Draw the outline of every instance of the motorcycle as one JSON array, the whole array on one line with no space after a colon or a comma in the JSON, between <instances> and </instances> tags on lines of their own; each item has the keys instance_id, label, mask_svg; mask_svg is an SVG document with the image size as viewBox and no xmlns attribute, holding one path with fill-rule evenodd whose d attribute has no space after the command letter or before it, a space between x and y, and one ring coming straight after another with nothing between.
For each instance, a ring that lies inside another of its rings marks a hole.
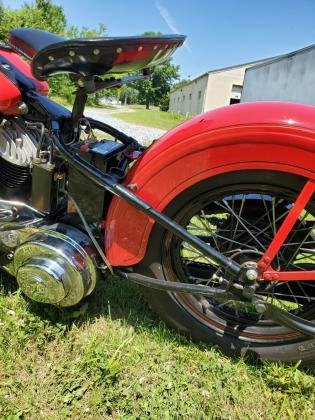
<instances>
[{"instance_id":1,"label":"motorcycle","mask_svg":"<svg viewBox=\"0 0 315 420\"><path fill-rule=\"evenodd\" d=\"M8 45L0 45L0 221L1 268L15 277L23 293L35 301L65 307L75 305L92 292L100 273L115 273L140 285L150 306L171 326L194 340L200 340L216 345L225 353L233 356L250 355L260 359L311 364L315 359L314 192L315 108L307 105L281 102L244 103L217 109L194 117L171 130L146 149L133 138L104 123L84 116L87 96L101 89L116 87L136 79L150 77L150 69L168 58L184 41L185 37L178 35L147 37L68 39L44 31L23 28L10 31ZM75 100L71 111L48 99L48 76L63 72L69 74L76 87ZM125 73L139 71L139 75L126 77Z\"/></svg>"}]
</instances>

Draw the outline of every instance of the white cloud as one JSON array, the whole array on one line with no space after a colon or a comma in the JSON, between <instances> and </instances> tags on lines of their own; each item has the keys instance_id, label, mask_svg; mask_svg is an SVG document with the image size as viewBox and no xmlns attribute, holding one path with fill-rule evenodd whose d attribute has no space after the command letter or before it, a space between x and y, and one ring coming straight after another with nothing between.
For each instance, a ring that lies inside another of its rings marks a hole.
<instances>
[{"instance_id":1,"label":"white cloud","mask_svg":"<svg viewBox=\"0 0 315 420\"><path fill-rule=\"evenodd\" d=\"M174 19L171 15L167 9L167 8L162 5L157 1L156 0L155 5L160 15L165 22L166 24L173 33L177 34L181 33L180 32ZM184 44L184 48L185 46L187 50L191 52L191 50L186 41Z\"/></svg>"}]
</instances>

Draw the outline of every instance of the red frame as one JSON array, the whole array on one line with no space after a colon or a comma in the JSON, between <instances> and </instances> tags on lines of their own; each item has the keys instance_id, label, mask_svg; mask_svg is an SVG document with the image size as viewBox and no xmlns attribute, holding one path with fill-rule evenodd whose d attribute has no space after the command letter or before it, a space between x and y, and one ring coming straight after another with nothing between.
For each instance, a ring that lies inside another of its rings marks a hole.
<instances>
[{"instance_id":1,"label":"red frame","mask_svg":"<svg viewBox=\"0 0 315 420\"><path fill-rule=\"evenodd\" d=\"M311 199L315 191L315 182L312 180L308 180L304 186L289 212L266 251L258 263L260 273L260 277L267 281L305 281L307 280L314 281L314 271L276 271L271 268L271 265L274 259L294 225L298 219L301 213Z\"/></svg>"}]
</instances>

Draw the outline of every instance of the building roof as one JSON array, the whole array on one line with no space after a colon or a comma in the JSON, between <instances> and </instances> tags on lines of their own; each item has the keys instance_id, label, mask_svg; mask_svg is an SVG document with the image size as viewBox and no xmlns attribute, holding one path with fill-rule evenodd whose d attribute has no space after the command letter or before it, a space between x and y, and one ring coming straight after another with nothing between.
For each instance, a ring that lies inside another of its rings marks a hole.
<instances>
[{"instance_id":1,"label":"building roof","mask_svg":"<svg viewBox=\"0 0 315 420\"><path fill-rule=\"evenodd\" d=\"M249 66L253 66L257 67L262 64L266 64L264 62L275 61L278 59L283 57L283 55L279 55L279 56L272 57L264 59L258 60L253 61L240 64L221 68L215 69L208 71L193 79L188 81L183 85L177 88L175 88L170 92L172 93L177 91L201 78L210 74L213 74L231 70L243 67Z\"/></svg>"},{"instance_id":2,"label":"building roof","mask_svg":"<svg viewBox=\"0 0 315 420\"><path fill-rule=\"evenodd\" d=\"M255 65L250 67L250 69L253 69L258 68L262 66L271 64L275 62L277 62L283 59L289 58L302 53L306 52L310 50L315 49L315 44L313 44L311 45L285 54L273 57L266 61L259 62Z\"/></svg>"}]
</instances>

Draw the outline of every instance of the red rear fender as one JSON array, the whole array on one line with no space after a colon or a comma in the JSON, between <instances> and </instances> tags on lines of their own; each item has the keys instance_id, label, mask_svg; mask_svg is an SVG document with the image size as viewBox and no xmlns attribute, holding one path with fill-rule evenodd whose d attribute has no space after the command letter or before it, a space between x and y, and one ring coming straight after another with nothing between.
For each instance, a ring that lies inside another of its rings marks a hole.
<instances>
[{"instance_id":1,"label":"red rear fender","mask_svg":"<svg viewBox=\"0 0 315 420\"><path fill-rule=\"evenodd\" d=\"M125 184L132 186L134 192L161 212L180 193L196 183L215 175L238 170L261 169L289 172L315 179L314 166L315 136L315 107L298 104L274 102L259 102L236 105L218 109L196 117L168 132L150 147L128 174ZM113 266L125 266L137 264L145 255L150 234L154 223L150 218L118 198L113 198L107 216L105 238L105 248L107 256Z\"/></svg>"}]
</instances>

